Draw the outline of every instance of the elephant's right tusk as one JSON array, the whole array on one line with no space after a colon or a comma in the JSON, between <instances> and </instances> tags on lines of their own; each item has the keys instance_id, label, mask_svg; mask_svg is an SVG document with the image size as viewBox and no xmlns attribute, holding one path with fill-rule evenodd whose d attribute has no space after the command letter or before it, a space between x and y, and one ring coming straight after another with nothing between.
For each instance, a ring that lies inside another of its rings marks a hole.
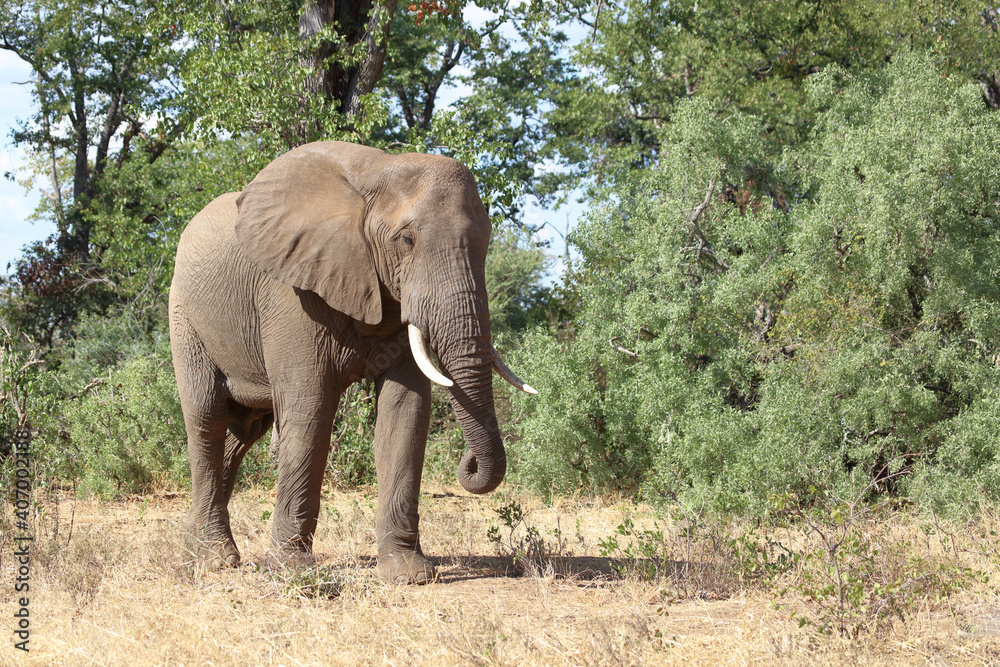
<instances>
[{"instance_id":1,"label":"elephant's right tusk","mask_svg":"<svg viewBox=\"0 0 1000 667\"><path fill-rule=\"evenodd\" d=\"M493 367L501 377L515 387L525 392L536 396L539 392L519 378L503 361L495 349L492 352L492 363Z\"/></svg>"},{"instance_id":2,"label":"elephant's right tusk","mask_svg":"<svg viewBox=\"0 0 1000 667\"><path fill-rule=\"evenodd\" d=\"M445 387L452 387L454 382L440 373L434 366L430 359L430 352L428 344L421 330L413 324L409 324L408 328L409 342L414 359L420 369L431 381L436 383Z\"/></svg>"}]
</instances>

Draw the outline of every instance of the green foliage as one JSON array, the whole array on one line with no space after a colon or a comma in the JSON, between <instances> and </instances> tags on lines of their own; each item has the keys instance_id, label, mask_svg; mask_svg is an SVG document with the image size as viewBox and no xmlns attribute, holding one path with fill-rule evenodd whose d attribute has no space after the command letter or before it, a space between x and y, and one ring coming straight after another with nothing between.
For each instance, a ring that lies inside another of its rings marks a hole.
<instances>
[{"instance_id":1,"label":"green foliage","mask_svg":"<svg viewBox=\"0 0 1000 667\"><path fill-rule=\"evenodd\" d=\"M30 409L34 408L30 400L38 372L37 366L39 361L34 353L21 349L6 327L0 326L0 477L5 488L14 488L9 482L13 481L12 453L19 429L30 428Z\"/></svg>"},{"instance_id":2,"label":"green foliage","mask_svg":"<svg viewBox=\"0 0 1000 667\"><path fill-rule=\"evenodd\" d=\"M852 503L825 496L819 499L816 506L806 511L793 511L794 516L815 536L815 542L793 557L797 572L791 583L775 592L776 607L789 611L791 618L798 618L799 627L810 627L821 634L835 634L852 639L865 632L882 633L890 630L894 619L904 622L924 602L939 603L976 581L988 582L984 573L962 565L949 555L921 556L913 554L908 545L889 535L886 528L893 524L864 520L867 508L860 505L864 490ZM779 601L792 589L809 603L803 614Z\"/></svg>"},{"instance_id":3,"label":"green foliage","mask_svg":"<svg viewBox=\"0 0 1000 667\"><path fill-rule=\"evenodd\" d=\"M795 584L779 593L793 590L811 603L804 613L790 612L792 618L798 618L799 627L810 627L822 634L833 634L853 638L864 632L882 633L890 630L894 618L904 623L907 616L914 614L924 600L940 602L963 590L971 582L982 579L982 573L945 561L912 556L898 545L884 547L872 542L869 536L852 531L841 539L833 550L821 548L806 554L801 560L802 570Z\"/></svg>"},{"instance_id":4,"label":"green foliage","mask_svg":"<svg viewBox=\"0 0 1000 667\"><path fill-rule=\"evenodd\" d=\"M831 69L811 79L807 92L819 118L808 142L774 160L765 123L741 113L718 117L707 101L696 99L678 106L664 136L657 167L622 174L572 236L585 265L576 338L562 342L541 331L528 336L515 363L541 390L540 398L514 397L519 440L512 446L517 477L544 491L581 485L599 489L644 487L651 499L680 496L695 504L708 499L717 509L764 511L767 494L794 491L806 500L812 488L847 489L851 479L876 479L904 471L878 488L957 507L963 478L982 488L995 479L997 459L991 410L999 378L993 341L1000 339L1000 276L992 268L998 245L1000 118L983 105L979 89L944 76L936 59L902 53L875 75Z\"/></svg>"},{"instance_id":5,"label":"green foliage","mask_svg":"<svg viewBox=\"0 0 1000 667\"><path fill-rule=\"evenodd\" d=\"M552 23L574 19L588 24L588 35L573 48L572 64L584 75L571 77L550 95L554 104L546 116L548 146L583 179L613 177L617 165L652 166L665 143L663 130L679 121L676 116L685 99L700 98L717 114L744 113L756 115L767 128L769 139L783 145L794 145L809 136L816 111L803 84L815 74L835 66L873 74L902 52L928 50L939 56L943 71L963 82L978 82L983 96L996 110L1000 104L1000 41L997 12L974 0L881 2L877 0L841 3L752 0L735 4L718 0L687 0L653 3L636 0L597 3L577 1L562 3L547 15ZM912 79L904 87L916 89Z\"/></svg>"},{"instance_id":6,"label":"green foliage","mask_svg":"<svg viewBox=\"0 0 1000 667\"><path fill-rule=\"evenodd\" d=\"M105 495L124 493L143 493L158 487L175 487L185 485L188 477L186 436L172 368L168 360L138 356L109 371L99 384L93 382L91 392L63 407L68 437L74 452L74 462L83 489Z\"/></svg>"},{"instance_id":7,"label":"green foliage","mask_svg":"<svg viewBox=\"0 0 1000 667\"><path fill-rule=\"evenodd\" d=\"M239 472L236 483L236 488L271 488L276 484L278 475L277 456L277 447L273 440L274 432L273 427L248 450L240 466ZM261 519L265 523L270 514L268 511L268 516Z\"/></svg>"},{"instance_id":8,"label":"green foliage","mask_svg":"<svg viewBox=\"0 0 1000 667\"><path fill-rule=\"evenodd\" d=\"M554 92L570 74L563 51L567 37L560 31L550 31L546 20L553 9L531 2L517 6L494 0L483 0L475 5L496 15L479 25L466 22L463 12L470 3L453 1L416 21L412 13L398 12L394 18L383 86L394 96L386 123L373 135L374 143L450 155L466 164L475 174L482 198L496 225L519 225L527 194L552 195L562 178L557 174L535 168L553 154L547 145L544 116ZM448 109L441 109L437 96L443 90L457 85L469 90Z\"/></svg>"},{"instance_id":9,"label":"green foliage","mask_svg":"<svg viewBox=\"0 0 1000 667\"><path fill-rule=\"evenodd\" d=\"M5 344L12 355L4 361L4 376L13 371L18 378L14 393L6 395L3 407L3 421L13 429L13 400L19 399L32 431L32 458L35 464L35 485L41 487L57 482L82 480L86 489L104 493L125 492L157 484L180 485L187 476L183 463L186 441L171 367L167 359L166 341L152 336L129 314L102 318L92 314L81 317L77 337L52 350L42 359L36 348L21 350L9 338ZM92 418L102 418L104 430L96 430L86 422Z\"/></svg>"},{"instance_id":10,"label":"green foliage","mask_svg":"<svg viewBox=\"0 0 1000 667\"><path fill-rule=\"evenodd\" d=\"M625 562L617 562L612 565L621 576L628 576L633 574L646 581L653 581L665 575L672 563L664 548L665 540L662 531L654 529L638 529L631 518L626 516L616 529L614 534L600 540L601 555L605 557L623 557ZM628 538L629 542L622 545L618 537Z\"/></svg>"},{"instance_id":11,"label":"green foliage","mask_svg":"<svg viewBox=\"0 0 1000 667\"><path fill-rule=\"evenodd\" d=\"M349 117L339 90L327 90L316 78L320 68L348 70L360 64L369 54L364 44L351 39L353 24L330 22L308 36L301 35L300 16L304 10L283 0L223 5L212 2L202 3L184 23L196 45L181 72L191 116L197 119L195 134L207 141L249 138L254 148L247 157L257 162L251 176L282 151L311 141L335 139L363 141L385 114L382 98L376 95L364 95L362 108Z\"/></svg>"},{"instance_id":12,"label":"green foliage","mask_svg":"<svg viewBox=\"0 0 1000 667\"><path fill-rule=\"evenodd\" d=\"M351 486L375 483L376 479L373 444L376 411L374 383L366 381L353 385L342 395L333 427L332 448L327 464L327 474L335 483Z\"/></svg>"},{"instance_id":13,"label":"green foliage","mask_svg":"<svg viewBox=\"0 0 1000 667\"><path fill-rule=\"evenodd\" d=\"M131 359L144 356L157 355L161 358L169 358L168 342L160 332L147 327L146 323L137 318L128 310L102 316L91 314L82 316L75 330L75 337L52 350L47 361L50 368L59 371L67 390L77 391L96 377L104 376L107 371L123 364Z\"/></svg>"},{"instance_id":14,"label":"green foliage","mask_svg":"<svg viewBox=\"0 0 1000 667\"><path fill-rule=\"evenodd\" d=\"M661 582L666 586L672 597L684 599L695 597L727 597L742 588L771 583L779 576L791 570L797 562L797 555L768 535L761 538L753 531L733 523L708 523L701 515L678 505L670 520L655 520L650 528L638 525L631 516L626 515L612 534L600 540L601 555L610 559L611 567L622 577Z\"/></svg>"},{"instance_id":15,"label":"green foliage","mask_svg":"<svg viewBox=\"0 0 1000 667\"><path fill-rule=\"evenodd\" d=\"M503 336L522 331L530 325L547 323L545 305L547 289L540 283L550 262L542 248L537 247L528 233L509 228L499 230L494 234L486 264L486 281L490 308L491 330L495 336Z\"/></svg>"}]
</instances>

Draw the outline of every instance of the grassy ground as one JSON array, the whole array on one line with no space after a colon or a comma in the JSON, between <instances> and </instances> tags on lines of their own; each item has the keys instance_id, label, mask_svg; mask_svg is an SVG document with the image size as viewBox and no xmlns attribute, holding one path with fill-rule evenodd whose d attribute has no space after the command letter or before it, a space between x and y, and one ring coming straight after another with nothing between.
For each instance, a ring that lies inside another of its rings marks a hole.
<instances>
[{"instance_id":1,"label":"grassy ground","mask_svg":"<svg viewBox=\"0 0 1000 667\"><path fill-rule=\"evenodd\" d=\"M233 525L245 562L241 569L207 573L188 560L179 545L178 525L186 509L186 496L173 494L111 502L63 498L45 505L31 566L31 653L13 650L14 574L9 537L5 536L0 557L0 664L121 665L167 664L200 665L402 665L879 664L986 664L1000 662L1000 601L990 584L1000 573L995 522L987 518L954 528L911 521L901 514L851 523L832 561L821 536L839 536L844 524L804 523L761 531L738 525L717 526L657 519L647 507L605 500L561 499L550 506L510 490L481 499L452 488L429 486L421 499L423 547L439 567L439 582L423 587L395 587L374 578L374 495L370 492L331 492L326 496L316 541L317 567L297 573L273 572L262 566L273 494L245 490L233 500Z\"/></svg>"}]
</instances>

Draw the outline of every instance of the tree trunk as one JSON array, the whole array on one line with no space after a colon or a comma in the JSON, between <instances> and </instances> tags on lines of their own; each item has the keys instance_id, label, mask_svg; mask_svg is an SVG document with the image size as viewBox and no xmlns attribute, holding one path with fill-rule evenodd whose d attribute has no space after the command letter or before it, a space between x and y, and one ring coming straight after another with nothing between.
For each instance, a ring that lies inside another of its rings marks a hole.
<instances>
[{"instance_id":1,"label":"tree trunk","mask_svg":"<svg viewBox=\"0 0 1000 667\"><path fill-rule=\"evenodd\" d=\"M338 32L345 41L345 51L349 51L360 44L364 44L363 55L355 62L345 53L337 57L338 46L328 41L323 43L311 54L310 63L316 73L304 82L303 91L307 104L317 97L324 102L336 104L338 110L350 119L357 119L362 113L361 98L373 90L383 68L390 25L398 0L354 0L345 2L334 0L310 0L299 21L299 36L304 39L314 36L330 24L336 23Z\"/></svg>"}]
</instances>

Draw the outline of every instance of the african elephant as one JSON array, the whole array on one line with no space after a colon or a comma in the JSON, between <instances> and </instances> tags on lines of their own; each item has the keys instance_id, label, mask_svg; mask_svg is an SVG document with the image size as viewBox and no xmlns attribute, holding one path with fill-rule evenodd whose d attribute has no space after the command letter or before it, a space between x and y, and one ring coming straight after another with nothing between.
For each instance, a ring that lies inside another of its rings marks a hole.
<instances>
[{"instance_id":1,"label":"african elephant","mask_svg":"<svg viewBox=\"0 0 1000 667\"><path fill-rule=\"evenodd\" d=\"M450 388L450 400L470 447L459 463L458 478L466 490L480 495L496 488L506 473L506 456L495 414L491 376L493 368L518 388L535 393L504 366L492 345L484 267L492 227L469 170L451 158L419 154L390 155L372 148L340 142L319 142L296 148L267 165L242 192L221 195L194 217L181 236L170 293L169 316L172 353L187 431L193 502L186 522L197 537L199 553L215 567L240 563L227 509L239 466L249 447L273 425L280 438L277 491L270 550L283 559L310 559L334 417L342 391L363 377L376 381L377 411L374 445L378 493L376 526L379 576L393 582L422 583L433 579L434 568L421 552L418 528L418 494L429 424L431 380ZM444 372L436 371L428 350L436 351Z\"/></svg>"}]
</instances>

